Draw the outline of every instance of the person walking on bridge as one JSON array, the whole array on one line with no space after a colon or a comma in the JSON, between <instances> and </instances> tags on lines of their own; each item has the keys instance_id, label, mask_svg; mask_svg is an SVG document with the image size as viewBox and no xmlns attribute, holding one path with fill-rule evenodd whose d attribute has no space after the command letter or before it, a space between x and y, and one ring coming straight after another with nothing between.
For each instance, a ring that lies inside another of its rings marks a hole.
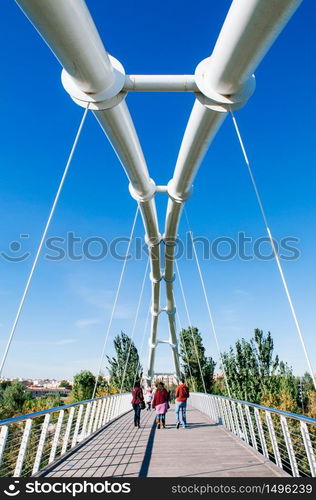
<instances>
[{"instance_id":1,"label":"person walking on bridge","mask_svg":"<svg viewBox=\"0 0 316 500\"><path fill-rule=\"evenodd\" d=\"M151 386L146 389L145 396L145 401L147 405L147 411L149 411L151 410L151 406L152 398L153 398Z\"/></svg>"},{"instance_id":2,"label":"person walking on bridge","mask_svg":"<svg viewBox=\"0 0 316 500\"><path fill-rule=\"evenodd\" d=\"M186 414L187 400L189 397L189 389L185 384L185 380L181 377L180 382L180 383L177 387L175 393L176 405L175 409L176 419L176 428L178 429L180 426L180 409L182 413L182 427L185 428L186 426Z\"/></svg>"},{"instance_id":3,"label":"person walking on bridge","mask_svg":"<svg viewBox=\"0 0 316 500\"><path fill-rule=\"evenodd\" d=\"M165 388L163 382L159 382L157 385L157 389L155 392L152 404L152 408L156 408L156 419L157 429L165 428L165 417L169 407L169 393Z\"/></svg>"},{"instance_id":4,"label":"person walking on bridge","mask_svg":"<svg viewBox=\"0 0 316 500\"><path fill-rule=\"evenodd\" d=\"M134 387L132 391L132 400L131 402L133 407L134 413L134 423L135 427L140 427L140 418L141 410L144 404L144 398L142 389L140 385L140 382L136 381Z\"/></svg>"}]
</instances>

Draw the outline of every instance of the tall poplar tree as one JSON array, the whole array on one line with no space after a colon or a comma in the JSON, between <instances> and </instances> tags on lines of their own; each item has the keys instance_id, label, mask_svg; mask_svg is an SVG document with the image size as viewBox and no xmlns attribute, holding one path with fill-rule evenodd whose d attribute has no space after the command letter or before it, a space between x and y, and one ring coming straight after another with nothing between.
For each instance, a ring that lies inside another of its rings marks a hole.
<instances>
[{"instance_id":1,"label":"tall poplar tree","mask_svg":"<svg viewBox=\"0 0 316 500\"><path fill-rule=\"evenodd\" d=\"M134 343L129 336L122 332L114 338L114 346L116 354L114 357L107 356L108 364L108 368L110 375L110 384L120 390L122 385L122 390L123 392L131 390L135 379L140 380L142 376L142 367L140 363L138 351Z\"/></svg>"},{"instance_id":2,"label":"tall poplar tree","mask_svg":"<svg viewBox=\"0 0 316 500\"><path fill-rule=\"evenodd\" d=\"M206 356L201 334L197 328L192 326L186 329L182 329L179 336L180 340L180 355L182 363L182 370L185 377L189 384L191 390L195 390L200 392L204 392L204 383L207 392L212 393L214 369L216 364L212 358Z\"/></svg>"}]
</instances>

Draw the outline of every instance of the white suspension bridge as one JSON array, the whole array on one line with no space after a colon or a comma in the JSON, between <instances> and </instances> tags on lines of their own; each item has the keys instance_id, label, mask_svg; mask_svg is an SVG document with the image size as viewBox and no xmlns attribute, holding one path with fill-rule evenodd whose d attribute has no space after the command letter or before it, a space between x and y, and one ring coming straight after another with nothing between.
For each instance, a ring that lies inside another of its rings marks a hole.
<instances>
[{"instance_id":1,"label":"white suspension bridge","mask_svg":"<svg viewBox=\"0 0 316 500\"><path fill-rule=\"evenodd\" d=\"M180 376L176 321L176 310L173 284L177 273L189 326L191 321L175 254L179 222L186 202L192 194L194 180L207 149L227 116L231 116L264 222L305 359L315 387L315 377L303 335L241 134L234 112L245 105L255 90L255 77L253 72L303 0L233 0L212 54L197 65L194 75L126 75L122 63L107 53L84 0L16 0L17 4L35 27L62 65L62 84L74 102L85 109L27 280L8 339L0 367L1 376L43 246L88 113L93 113L115 151L129 181L129 190L137 205L129 242L131 244L138 213L142 218L149 255L132 330L133 338L149 264L151 285L151 304L147 319L151 319L146 381L150 386L154 373L156 348L161 342L171 347L175 377ZM315 419L235 399L223 371L229 397L194 392L190 399L190 430L183 451L177 440L177 430L171 428L157 439L150 411L145 415L143 430L130 430L130 394L122 394L126 370L125 366L119 395L96 398L96 386L91 400L0 421L0 476L89 476L130 475L147 476L182 475L283 476L316 476L315 446L316 434ZM167 185L159 185L151 178L126 100L128 92L194 92L195 102L184 135L173 174ZM221 358L221 350L188 218L185 212L211 328ZM125 257L104 341L97 376L101 373L116 306L127 261ZM164 233L159 231L155 200L156 193L168 196ZM159 317L163 313L168 314L169 340L158 338ZM162 461L158 458L167 444L173 443L177 443L176 459L171 454ZM166 305L161 304L161 284L165 285Z\"/></svg>"}]
</instances>

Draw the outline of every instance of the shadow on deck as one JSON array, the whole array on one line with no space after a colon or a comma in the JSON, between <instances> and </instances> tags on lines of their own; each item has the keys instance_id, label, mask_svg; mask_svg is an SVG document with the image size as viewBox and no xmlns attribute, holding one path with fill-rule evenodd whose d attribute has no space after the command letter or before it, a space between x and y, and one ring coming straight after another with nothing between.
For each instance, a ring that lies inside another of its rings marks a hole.
<instances>
[{"instance_id":1,"label":"shadow on deck","mask_svg":"<svg viewBox=\"0 0 316 500\"><path fill-rule=\"evenodd\" d=\"M284 472L267 459L236 438L219 425L210 423L206 416L194 409L189 407L187 413L188 427L184 429L176 429L173 407L168 413L166 429L156 430L154 422L154 411L142 411L141 428L134 428L132 412L118 419L81 447L64 458L42 473L45 477L108 477L112 476L125 477L268 477L288 476Z\"/></svg>"}]
</instances>

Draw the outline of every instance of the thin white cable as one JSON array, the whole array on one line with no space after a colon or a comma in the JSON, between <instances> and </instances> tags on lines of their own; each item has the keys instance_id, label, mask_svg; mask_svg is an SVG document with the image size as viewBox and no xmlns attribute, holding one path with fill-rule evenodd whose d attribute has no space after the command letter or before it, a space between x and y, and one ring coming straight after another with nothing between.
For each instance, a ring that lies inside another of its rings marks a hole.
<instances>
[{"instance_id":1,"label":"thin white cable","mask_svg":"<svg viewBox=\"0 0 316 500\"><path fill-rule=\"evenodd\" d=\"M192 373L189 360L186 344L183 340L183 344L187 361L189 373L193 384L194 384L194 389L196 392L196 387L195 382L192 376ZM180 332L183 330L176 304L175 302L176 312L176 317L179 325L180 331ZM180 347L181 345L181 337L180 339ZM186 382L187 384L187 379Z\"/></svg>"},{"instance_id":2,"label":"thin white cable","mask_svg":"<svg viewBox=\"0 0 316 500\"><path fill-rule=\"evenodd\" d=\"M232 110L231 112L232 119L235 129L247 167L255 193L268 235L272 248L279 272L288 301L297 332L301 343L309 371L313 381L314 387L316 390L316 381L314 372L312 366L305 343L304 339L289 290L283 270L271 231L270 230L267 218L258 189L252 170L250 163L238 125Z\"/></svg>"},{"instance_id":3,"label":"thin white cable","mask_svg":"<svg viewBox=\"0 0 316 500\"><path fill-rule=\"evenodd\" d=\"M137 305L136 312L132 329L132 333L131 333L128 352L124 368L122 379L121 382L120 393L121 395L123 387L125 379L127 367L131 351L131 348L134 337L136 327L138 319L141 304L144 290L145 283L148 271L149 262L148 258L143 278L139 297Z\"/></svg>"},{"instance_id":4,"label":"thin white cable","mask_svg":"<svg viewBox=\"0 0 316 500\"><path fill-rule=\"evenodd\" d=\"M46 237L52 219L64 185L77 144L89 109L89 103L84 112L71 149L58 189L51 209L34 259L21 299L18 308L9 336L0 367L0 378L2 373L13 338L19 321L20 317L31 283Z\"/></svg>"},{"instance_id":5,"label":"thin white cable","mask_svg":"<svg viewBox=\"0 0 316 500\"><path fill-rule=\"evenodd\" d=\"M119 295L127 262L127 258L129 253L132 240L136 224L139 211L139 206L137 206L131 230L127 248L124 258L123 264L119 280L111 313L109 321L106 332L105 338L101 355L99 369L96 376L95 384L92 396L92 400L94 398L96 393L99 375L100 375L104 358L106 348L108 339L112 324L114 316Z\"/></svg>"},{"instance_id":6,"label":"thin white cable","mask_svg":"<svg viewBox=\"0 0 316 500\"><path fill-rule=\"evenodd\" d=\"M193 249L195 259L199 275L204 296L206 304L211 326L217 349L222 365L224 379L226 387L229 397L232 397L224 364L220 345L216 329L207 294L205 284L200 265L195 245L192 230L191 230L187 212L184 207L184 211L187 224Z\"/></svg>"},{"instance_id":7,"label":"thin white cable","mask_svg":"<svg viewBox=\"0 0 316 500\"><path fill-rule=\"evenodd\" d=\"M177 260L175 260L175 264L176 270L178 275L180 288L186 312L187 318L189 324L189 328L191 332L193 342L200 372L204 390L205 393L207 393L204 379L201 367L199 355L194 336L192 328L192 325L185 295L181 277Z\"/></svg>"},{"instance_id":8,"label":"thin white cable","mask_svg":"<svg viewBox=\"0 0 316 500\"><path fill-rule=\"evenodd\" d=\"M140 360L142 355L145 337L146 332L147 330L149 318L149 315L151 311L151 297L150 299L149 305L148 307L146 319L144 328L142 336L141 345L139 353L139 361L136 369L133 386L134 386L136 381L137 375L140 365Z\"/></svg>"}]
</instances>

